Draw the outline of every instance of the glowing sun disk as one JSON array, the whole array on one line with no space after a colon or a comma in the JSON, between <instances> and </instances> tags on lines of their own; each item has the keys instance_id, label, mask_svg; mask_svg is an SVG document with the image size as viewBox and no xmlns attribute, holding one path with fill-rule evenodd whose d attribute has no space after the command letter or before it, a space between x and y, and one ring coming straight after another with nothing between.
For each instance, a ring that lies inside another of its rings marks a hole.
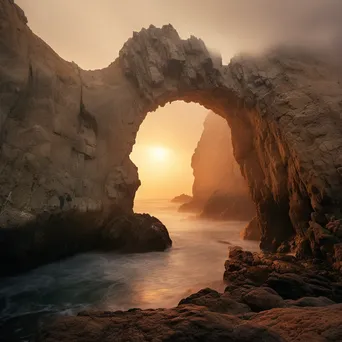
<instances>
[{"instance_id":1,"label":"glowing sun disk","mask_svg":"<svg viewBox=\"0 0 342 342\"><path fill-rule=\"evenodd\" d=\"M149 154L152 160L155 161L162 162L160 161L165 161L168 159L169 155L169 151L168 149L161 146L154 146L149 149Z\"/></svg>"}]
</instances>

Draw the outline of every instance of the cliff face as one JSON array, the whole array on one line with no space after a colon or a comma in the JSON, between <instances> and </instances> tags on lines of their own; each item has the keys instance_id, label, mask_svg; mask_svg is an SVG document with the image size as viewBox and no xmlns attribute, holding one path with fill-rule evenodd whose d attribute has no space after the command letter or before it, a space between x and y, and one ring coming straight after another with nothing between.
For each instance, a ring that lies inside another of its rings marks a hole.
<instances>
[{"instance_id":1,"label":"cliff face","mask_svg":"<svg viewBox=\"0 0 342 342\"><path fill-rule=\"evenodd\" d=\"M240 168L234 157L231 134L230 129L226 120L213 112L209 112L204 123L204 128L200 139L192 157L191 165L193 169L194 178L193 189L193 201L184 205L183 210L189 207L197 211L202 211L202 216L214 218L249 219L253 217L253 212L254 204L251 199L249 193L246 180L242 176Z\"/></svg>"},{"instance_id":2,"label":"cliff face","mask_svg":"<svg viewBox=\"0 0 342 342\"><path fill-rule=\"evenodd\" d=\"M223 193L227 193L240 195L244 195L248 193L247 184L241 174L240 168L234 157L233 152L230 129L226 120L212 112L210 112L206 118L204 123L204 127L202 135L193 155L191 165L194 173L193 194L196 199L206 201L214 192L219 191Z\"/></svg>"},{"instance_id":3,"label":"cliff face","mask_svg":"<svg viewBox=\"0 0 342 342\"><path fill-rule=\"evenodd\" d=\"M94 71L83 71L74 64L63 60L29 30L24 13L10 0L0 0L0 86L1 148L0 200L5 204L9 219L24 215L32 215L61 205L61 198L71 199L71 205L82 211L92 208L108 208L114 204L131 212L135 192L139 184L137 169L128 158L140 125L147 113L170 101L179 100L197 102L227 119L231 130L234 155L248 184L257 212L257 218L262 228L262 247L275 249L284 241L296 235L302 238L309 238L315 251L321 240L317 232L327 223L326 214L341 218L341 188L342 160L340 156L342 143L340 114L342 105L341 67L329 61L327 53L287 48L270 51L264 56L238 56L228 66L222 65L221 59L210 54L202 41L193 37L182 41L171 25L159 29L152 26L134 34L123 47L117 60L105 69Z\"/></svg>"}]
</instances>

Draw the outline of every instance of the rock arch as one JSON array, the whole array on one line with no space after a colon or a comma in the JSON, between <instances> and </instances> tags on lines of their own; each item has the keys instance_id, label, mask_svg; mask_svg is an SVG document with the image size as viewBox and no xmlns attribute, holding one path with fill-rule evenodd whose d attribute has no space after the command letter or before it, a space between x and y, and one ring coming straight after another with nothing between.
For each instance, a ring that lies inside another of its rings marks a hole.
<instances>
[{"instance_id":1,"label":"rock arch","mask_svg":"<svg viewBox=\"0 0 342 342\"><path fill-rule=\"evenodd\" d=\"M340 116L342 99L341 72L321 54L290 48L276 49L263 56L241 56L233 58L229 65L223 65L220 57L212 55L201 40L193 37L183 41L170 24L159 29L153 26L134 34L125 44L115 62L103 70L83 71L75 64L64 61L29 30L24 13L11 0L0 0L0 19L1 67L0 71L1 111L1 197L2 203L11 193L10 210L33 214L57 205L60 193L72 194L74 206L80 210L107 208L115 204L132 211L134 195L139 183L136 168L129 159L138 129L147 113L170 101L179 100L196 102L226 118L231 128L235 156L248 183L262 229L262 247L274 250L283 242L295 236L304 237L318 225L323 226L327 223L326 214L341 217L341 196L342 145Z\"/></svg>"}]
</instances>

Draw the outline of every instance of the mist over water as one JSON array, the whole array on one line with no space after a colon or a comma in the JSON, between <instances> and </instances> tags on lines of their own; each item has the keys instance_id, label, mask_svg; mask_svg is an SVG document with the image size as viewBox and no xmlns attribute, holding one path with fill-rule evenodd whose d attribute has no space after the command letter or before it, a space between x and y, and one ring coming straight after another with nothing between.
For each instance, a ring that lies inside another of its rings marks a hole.
<instances>
[{"instance_id":1,"label":"mist over water","mask_svg":"<svg viewBox=\"0 0 342 342\"><path fill-rule=\"evenodd\" d=\"M145 308L171 307L177 305L181 299L202 288L209 287L222 291L224 287L223 278L224 262L227 258L229 245L238 245L253 251L258 250L258 243L240 240L239 233L247 222L219 222L194 219L183 213L177 213L177 205L171 203L167 200L142 200L135 204L135 212L147 212L159 218L167 227L173 242L173 248L167 251L142 254L91 253L78 256L39 268L23 275L2 280L0 284L0 321L4 322L0 329L0 341L11 335L11 341L24 341L36 327L38 319L57 314L75 314L84 309L115 310L125 310L136 307Z\"/></svg>"}]
</instances>

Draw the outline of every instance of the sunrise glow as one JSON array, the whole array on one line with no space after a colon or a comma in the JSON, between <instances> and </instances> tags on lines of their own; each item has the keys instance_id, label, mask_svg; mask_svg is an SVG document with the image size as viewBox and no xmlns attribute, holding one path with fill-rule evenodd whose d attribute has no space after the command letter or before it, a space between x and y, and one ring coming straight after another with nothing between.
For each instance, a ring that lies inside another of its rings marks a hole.
<instances>
[{"instance_id":1,"label":"sunrise glow","mask_svg":"<svg viewBox=\"0 0 342 342\"><path fill-rule=\"evenodd\" d=\"M160 146L151 146L148 151L150 159L155 162L165 162L169 160L170 156L170 150L164 147Z\"/></svg>"}]
</instances>

